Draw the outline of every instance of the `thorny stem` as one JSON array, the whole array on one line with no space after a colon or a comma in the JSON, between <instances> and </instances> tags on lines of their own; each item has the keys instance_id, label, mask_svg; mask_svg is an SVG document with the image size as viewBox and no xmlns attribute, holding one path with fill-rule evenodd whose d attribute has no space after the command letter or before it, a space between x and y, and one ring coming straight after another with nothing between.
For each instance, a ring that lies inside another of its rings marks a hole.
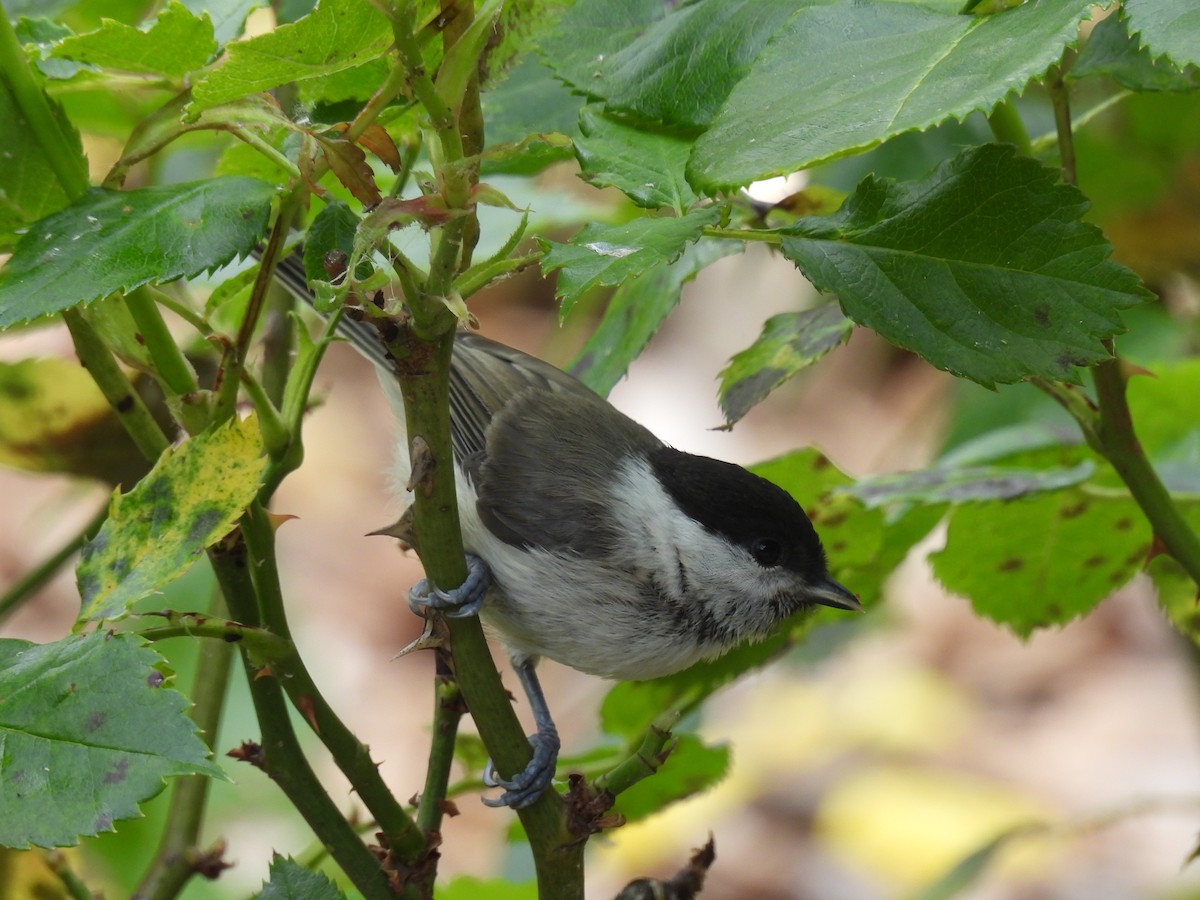
<instances>
[{"instance_id":1,"label":"thorny stem","mask_svg":"<svg viewBox=\"0 0 1200 900\"><path fill-rule=\"evenodd\" d=\"M1146 456L1136 434L1126 394L1127 379L1122 362L1110 341L1105 343L1113 356L1092 368L1092 375L1097 401L1095 410L1077 402L1065 404L1061 389L1048 390L1076 419L1091 445L1110 462L1151 524L1156 537L1196 583L1200 586L1200 539L1190 527ZM1068 184L1077 185L1077 176L1068 89L1063 78L1069 63L1069 53L1062 66L1051 71L1048 84L1055 115L1063 179ZM1046 391L1046 384L1034 383Z\"/></svg>"},{"instance_id":2,"label":"thorny stem","mask_svg":"<svg viewBox=\"0 0 1200 900\"><path fill-rule=\"evenodd\" d=\"M195 865L205 852L198 847L211 781L210 777L194 775L178 779L173 784L167 818L156 855L134 895L134 900L169 900L177 895L184 885L195 873ZM193 704L190 714L210 752L214 750L231 670L234 644L225 639L201 642L190 698ZM215 615L224 612L224 602L217 591L211 604Z\"/></svg>"}]
</instances>

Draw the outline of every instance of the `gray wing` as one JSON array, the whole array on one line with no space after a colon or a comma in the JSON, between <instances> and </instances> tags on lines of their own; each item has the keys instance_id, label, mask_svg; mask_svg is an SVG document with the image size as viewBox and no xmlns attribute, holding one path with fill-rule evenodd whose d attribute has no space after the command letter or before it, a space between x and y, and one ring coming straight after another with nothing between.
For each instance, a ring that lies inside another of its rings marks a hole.
<instances>
[{"instance_id":1,"label":"gray wing","mask_svg":"<svg viewBox=\"0 0 1200 900\"><path fill-rule=\"evenodd\" d=\"M663 445L646 429L629 419L577 380L540 360L473 334L461 333L456 343L451 376L452 419L456 453L477 490L477 508L486 527L509 544L571 551L591 558L609 553L621 524L611 519L609 489L621 465L633 454L643 454Z\"/></svg>"},{"instance_id":2,"label":"gray wing","mask_svg":"<svg viewBox=\"0 0 1200 900\"><path fill-rule=\"evenodd\" d=\"M607 490L620 466L632 453L646 453L663 445L652 433L619 412L575 378L542 361L507 346L468 332L458 333L451 363L450 392L452 441L455 456L477 490L479 516L492 532L509 544L568 550L587 556L604 555L620 524L610 520ZM342 317L338 331L383 372L394 376L395 366L373 325ZM301 259L293 253L279 262L276 278L297 297L311 303Z\"/></svg>"}]
</instances>

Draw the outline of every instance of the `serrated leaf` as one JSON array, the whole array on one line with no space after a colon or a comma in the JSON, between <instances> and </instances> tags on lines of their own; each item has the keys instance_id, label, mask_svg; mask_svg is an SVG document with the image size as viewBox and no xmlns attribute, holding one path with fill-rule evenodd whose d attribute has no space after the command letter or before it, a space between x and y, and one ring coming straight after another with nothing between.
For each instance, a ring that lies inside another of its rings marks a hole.
<instances>
[{"instance_id":1,"label":"serrated leaf","mask_svg":"<svg viewBox=\"0 0 1200 900\"><path fill-rule=\"evenodd\" d=\"M601 395L608 395L680 300L683 285L697 276L701 270L721 258L744 250L739 242L702 238L686 249L675 263L659 263L646 272L622 283L610 300L601 321L570 367L571 373Z\"/></svg>"},{"instance_id":2,"label":"serrated leaf","mask_svg":"<svg viewBox=\"0 0 1200 900\"><path fill-rule=\"evenodd\" d=\"M122 191L93 189L71 205L38 222L22 239L0 275L0 328L63 311L118 291L127 291L150 282L162 283L212 270L248 253L265 233L275 187L252 178L232 177Z\"/></svg>"},{"instance_id":3,"label":"serrated leaf","mask_svg":"<svg viewBox=\"0 0 1200 900\"><path fill-rule=\"evenodd\" d=\"M270 865L268 880L257 895L258 900L345 900L346 894L323 874L302 867L290 858L275 854Z\"/></svg>"},{"instance_id":4,"label":"serrated leaf","mask_svg":"<svg viewBox=\"0 0 1200 900\"><path fill-rule=\"evenodd\" d=\"M750 347L734 355L721 373L720 404L728 425L734 424L770 393L849 338L854 324L846 318L837 302L830 301L810 309L773 316L764 323L762 333Z\"/></svg>"},{"instance_id":5,"label":"serrated leaf","mask_svg":"<svg viewBox=\"0 0 1200 900\"><path fill-rule=\"evenodd\" d=\"M728 744L706 745L692 734L680 734L673 737L669 754L653 777L643 779L618 795L613 810L623 815L628 823L641 820L663 809L671 803L696 795L712 788L724 778L728 771L731 753Z\"/></svg>"},{"instance_id":6,"label":"serrated leaf","mask_svg":"<svg viewBox=\"0 0 1200 900\"><path fill-rule=\"evenodd\" d=\"M207 751L186 714L187 699L163 685L160 657L131 636L94 633L43 645L12 639L0 639L0 845L19 848L73 846L80 837L113 830L114 822L140 815L138 805L161 791L166 777L197 773L220 777L222 771L207 759Z\"/></svg>"},{"instance_id":7,"label":"serrated leaf","mask_svg":"<svg viewBox=\"0 0 1200 900\"><path fill-rule=\"evenodd\" d=\"M345 139L317 137L317 141L330 168L334 175L364 206L373 207L380 203L382 196L374 178L374 173L361 147Z\"/></svg>"},{"instance_id":8,"label":"serrated leaf","mask_svg":"<svg viewBox=\"0 0 1200 900\"><path fill-rule=\"evenodd\" d=\"M577 91L605 102L607 108L631 114L637 118L692 130L707 125L762 49L795 12L796 0L703 0L685 4L665 3L660 0L604 0L577 4L563 17L556 31L541 44L548 64Z\"/></svg>"},{"instance_id":9,"label":"serrated leaf","mask_svg":"<svg viewBox=\"0 0 1200 900\"><path fill-rule=\"evenodd\" d=\"M950 514L945 548L929 556L936 576L947 589L969 599L977 613L1006 626L1022 637L1040 627L1062 624L1084 614L1127 581L1143 566L1151 548L1151 529L1133 500L1094 497L1073 488L1007 502L994 501L956 506Z\"/></svg>"},{"instance_id":10,"label":"serrated leaf","mask_svg":"<svg viewBox=\"0 0 1200 900\"><path fill-rule=\"evenodd\" d=\"M588 224L566 244L545 240L540 241L546 250L541 265L544 273L559 271L555 292L562 300L560 318L565 317L578 299L591 289L603 285L614 285L646 272L659 263L669 263L678 257L688 244L699 239L703 228L714 225L720 220L720 209L705 206L678 217L642 217L620 226Z\"/></svg>"},{"instance_id":11,"label":"serrated leaf","mask_svg":"<svg viewBox=\"0 0 1200 900\"><path fill-rule=\"evenodd\" d=\"M577 118L584 99L571 93L531 54L521 61L499 85L481 94L481 104L490 151L494 155L499 145L520 145L532 136L542 134L570 137L578 133ZM496 172L519 174L534 174L554 162L570 159L572 155L570 142L551 138L544 141L529 140L520 153L510 153L497 160L485 154L482 171L486 175Z\"/></svg>"},{"instance_id":12,"label":"serrated leaf","mask_svg":"<svg viewBox=\"0 0 1200 900\"><path fill-rule=\"evenodd\" d=\"M0 464L38 472L63 472L101 479L111 484L135 482L149 468L91 377L78 363L59 358L23 360L14 364L0 363Z\"/></svg>"},{"instance_id":13,"label":"serrated leaf","mask_svg":"<svg viewBox=\"0 0 1200 900\"><path fill-rule=\"evenodd\" d=\"M356 0L324 0L314 11L293 23L282 25L267 34L229 44L225 57L194 80L192 110L201 109L239 98L247 94L271 89L290 82L300 82L357 67L385 55L394 43L388 19L373 4Z\"/></svg>"},{"instance_id":14,"label":"serrated leaf","mask_svg":"<svg viewBox=\"0 0 1200 900\"><path fill-rule=\"evenodd\" d=\"M952 467L936 466L919 471L873 476L863 479L844 489L845 493L855 497L870 509L898 503L949 504L985 500L1009 500L1035 493L1059 490L1085 482L1095 471L1095 465L1088 459L1072 467L1054 467L1042 469L1026 469L1006 467Z\"/></svg>"},{"instance_id":15,"label":"serrated leaf","mask_svg":"<svg viewBox=\"0 0 1200 900\"><path fill-rule=\"evenodd\" d=\"M691 142L668 133L641 128L600 113L595 107L586 107L580 112L581 137L576 139L575 147L584 180L599 187L615 186L638 205L650 209L667 207L681 213L698 199L684 178L684 167L691 149Z\"/></svg>"},{"instance_id":16,"label":"serrated leaf","mask_svg":"<svg viewBox=\"0 0 1200 900\"><path fill-rule=\"evenodd\" d=\"M689 182L707 192L741 186L766 177L781 175L873 146L894 135L964 117L976 110L987 111L1059 61L1065 48L1076 43L1079 23L1092 9L1089 0L1039 0L998 15L962 16L905 3L861 3L856 0L841 1L801 8L758 57L749 75L738 83L707 131L698 138L688 169Z\"/></svg>"},{"instance_id":17,"label":"serrated leaf","mask_svg":"<svg viewBox=\"0 0 1200 900\"><path fill-rule=\"evenodd\" d=\"M1138 35L1153 57L1168 56L1175 65L1181 68L1200 65L1200 6L1176 0L1125 0L1124 9L1129 18L1129 27L1131 32Z\"/></svg>"},{"instance_id":18,"label":"serrated leaf","mask_svg":"<svg viewBox=\"0 0 1200 900\"><path fill-rule=\"evenodd\" d=\"M76 574L83 605L79 622L117 618L125 614L132 603L158 590L185 573L207 547L228 533L257 493L264 461L261 455L261 441L256 418L250 417L195 436L176 450L168 450L143 480L126 494L114 494L105 526L84 548Z\"/></svg>"},{"instance_id":19,"label":"serrated leaf","mask_svg":"<svg viewBox=\"0 0 1200 900\"><path fill-rule=\"evenodd\" d=\"M1072 79L1101 75L1110 77L1121 86L1133 91L1191 91L1200 85L1200 75L1194 67L1186 73L1165 60L1153 61L1150 52L1128 33L1124 14L1114 14L1101 21L1092 31L1083 50L1067 72Z\"/></svg>"},{"instance_id":20,"label":"serrated leaf","mask_svg":"<svg viewBox=\"0 0 1200 900\"><path fill-rule=\"evenodd\" d=\"M782 238L782 250L817 288L836 293L847 316L941 368L989 387L1033 376L1078 382L1078 369L1109 357L1101 341L1124 330L1118 312L1150 297L1133 272L1108 258L1111 250L1098 228L1082 221L1087 201L1077 189L1057 182L1056 172L1031 159L1016 156L1012 146L991 144L969 148L921 181L904 184L867 178L834 216L799 219Z\"/></svg>"},{"instance_id":21,"label":"serrated leaf","mask_svg":"<svg viewBox=\"0 0 1200 900\"><path fill-rule=\"evenodd\" d=\"M87 66L82 64L66 60L51 58L51 54L58 42L75 34L70 28L58 22L45 18L21 18L15 25L14 30L23 47L36 63L37 69L48 78L59 80L69 79Z\"/></svg>"},{"instance_id":22,"label":"serrated leaf","mask_svg":"<svg viewBox=\"0 0 1200 900\"><path fill-rule=\"evenodd\" d=\"M107 18L98 30L64 39L52 52L53 57L73 60L115 70L172 77L181 77L204 66L216 51L217 44L213 36L213 25L207 18L195 16L177 0L171 0L146 31Z\"/></svg>"}]
</instances>

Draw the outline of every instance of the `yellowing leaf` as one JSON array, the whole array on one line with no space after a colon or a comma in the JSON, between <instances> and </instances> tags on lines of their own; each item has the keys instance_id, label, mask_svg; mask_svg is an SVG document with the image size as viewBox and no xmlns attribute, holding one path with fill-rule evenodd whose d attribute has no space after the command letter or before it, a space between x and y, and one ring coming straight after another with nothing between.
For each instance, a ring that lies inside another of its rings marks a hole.
<instances>
[{"instance_id":1,"label":"yellowing leaf","mask_svg":"<svg viewBox=\"0 0 1200 900\"><path fill-rule=\"evenodd\" d=\"M126 495L114 494L107 522L93 540L85 546L76 574L83 603L80 622L121 617L133 602L156 591L183 574L206 548L228 532L257 493L262 469L261 440L256 418L250 417L195 436L176 450L168 450L144 479Z\"/></svg>"}]
</instances>

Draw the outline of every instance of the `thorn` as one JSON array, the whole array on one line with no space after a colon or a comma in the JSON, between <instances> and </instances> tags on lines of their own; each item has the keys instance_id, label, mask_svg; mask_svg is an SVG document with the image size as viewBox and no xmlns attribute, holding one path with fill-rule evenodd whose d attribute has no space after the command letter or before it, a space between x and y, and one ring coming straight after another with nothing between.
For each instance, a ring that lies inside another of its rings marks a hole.
<instances>
[{"instance_id":1,"label":"thorn","mask_svg":"<svg viewBox=\"0 0 1200 900\"><path fill-rule=\"evenodd\" d=\"M269 511L266 513L268 521L273 533L279 529L285 522L292 520L297 520L299 517L295 515L282 513L274 513Z\"/></svg>"},{"instance_id":2,"label":"thorn","mask_svg":"<svg viewBox=\"0 0 1200 900\"><path fill-rule=\"evenodd\" d=\"M409 644L397 652L392 658L394 660L420 650L435 649L449 646L449 633L444 621L441 616L431 616L424 621L424 628L422 634Z\"/></svg>"}]
</instances>

